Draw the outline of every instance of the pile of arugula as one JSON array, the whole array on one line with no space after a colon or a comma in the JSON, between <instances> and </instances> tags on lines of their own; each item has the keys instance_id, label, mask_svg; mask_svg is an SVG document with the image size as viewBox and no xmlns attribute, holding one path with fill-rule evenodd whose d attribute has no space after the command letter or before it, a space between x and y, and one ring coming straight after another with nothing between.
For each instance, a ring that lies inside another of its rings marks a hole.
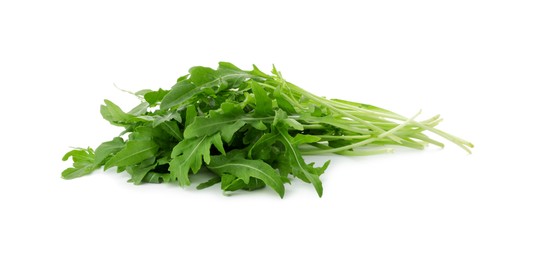
<instances>
[{"instance_id":1,"label":"pile of arugula","mask_svg":"<svg viewBox=\"0 0 534 260\"><path fill-rule=\"evenodd\" d=\"M370 105L336 99L327 99L312 94L285 80L273 66L272 76L262 72L255 65L251 71L244 71L230 63L221 62L216 70L200 66L191 68L188 75L182 76L170 90L145 90L134 93L142 102L127 113L110 101L106 99L100 110L102 117L112 124L125 129L118 137L103 143L95 149L76 148L65 155L63 161L72 157L73 166L62 172L62 178L71 179L87 175L103 166L105 170L116 166L117 171L130 173L133 184L150 183L176 183L182 186L190 185L189 175L197 173L204 166L214 177L196 188L201 189L221 182L222 191L253 190L268 186L283 198L286 184L294 177L313 185L319 196L324 192L320 178L330 162L318 167L304 161L303 155L333 153L344 155L369 155L390 152L389 145L399 145L422 150L428 143L443 147L442 143L428 137L423 131L432 132L456 144L469 152L470 143L435 128L440 121L438 116L422 121L414 121L415 117L407 118L387 110Z\"/></svg>"}]
</instances>

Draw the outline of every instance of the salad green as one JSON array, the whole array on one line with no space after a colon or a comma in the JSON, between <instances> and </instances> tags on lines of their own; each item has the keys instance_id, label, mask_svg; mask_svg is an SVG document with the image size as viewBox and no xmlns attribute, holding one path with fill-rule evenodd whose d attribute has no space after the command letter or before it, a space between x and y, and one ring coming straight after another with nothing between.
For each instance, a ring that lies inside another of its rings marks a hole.
<instances>
[{"instance_id":1,"label":"salad green","mask_svg":"<svg viewBox=\"0 0 534 260\"><path fill-rule=\"evenodd\" d=\"M473 144L435 128L441 119L437 116L421 121L415 121L416 115L409 118L375 106L338 99L328 99L317 96L285 80L277 69L273 67L272 74L263 73L255 65L251 71L242 70L230 63L220 61L218 69L198 66L191 68L188 74L179 78L171 89L145 90L134 93L142 102L128 113L109 100L105 100L100 109L103 118L111 123L124 129L120 135L94 148L76 148L64 155L63 160L73 159L73 166L61 172L64 179L72 179L86 175L102 167L106 170L115 167L119 173L125 171L132 176L129 181L135 184L148 183L175 183L181 186L190 186L190 175L198 173L204 167L213 177L196 188L201 189L220 183L222 191L253 190L268 186L283 198L286 184L297 178L312 185L320 197L324 193L320 177L328 167L329 161L320 167L305 161L302 155L333 153L343 155L370 155L390 152L392 144L421 150L428 144L444 147L442 143L427 136L424 132L432 132L469 152Z\"/></svg>"}]
</instances>

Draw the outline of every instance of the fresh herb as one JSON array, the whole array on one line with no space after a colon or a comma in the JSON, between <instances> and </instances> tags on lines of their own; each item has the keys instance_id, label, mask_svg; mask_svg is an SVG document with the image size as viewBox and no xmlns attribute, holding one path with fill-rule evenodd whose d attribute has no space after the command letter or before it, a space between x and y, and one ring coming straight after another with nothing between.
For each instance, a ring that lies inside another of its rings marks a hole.
<instances>
[{"instance_id":1,"label":"fresh herb","mask_svg":"<svg viewBox=\"0 0 534 260\"><path fill-rule=\"evenodd\" d=\"M318 195L322 197L323 189L320 178L330 162L318 167L305 161L302 155L334 153L342 155L370 155L391 152L391 145L398 145L422 150L427 143L443 147L442 143L427 136L424 132L432 132L448 140L469 152L472 144L435 128L441 120L438 116L422 121L415 121L416 115L408 118L375 106L337 99L328 99L314 95L285 80L275 67L270 76L254 66L252 71L245 71L227 62L221 62L216 70L205 67L192 67L187 75L180 77L170 90L145 90L134 93L141 100L140 104L129 112L125 112L109 100L105 100L100 110L103 117L112 124L125 128L122 133L110 141L103 143L94 150L78 148L67 153L62 160L73 159L73 166L62 172L63 179L71 179L86 175L103 166L104 170L114 167L120 172L126 171L134 184L149 183L176 183L181 186L190 186L189 175L198 173L203 167L214 176L196 187L202 189L221 182L222 191L253 190L269 186L283 198L286 184L296 178L313 185Z\"/></svg>"}]
</instances>

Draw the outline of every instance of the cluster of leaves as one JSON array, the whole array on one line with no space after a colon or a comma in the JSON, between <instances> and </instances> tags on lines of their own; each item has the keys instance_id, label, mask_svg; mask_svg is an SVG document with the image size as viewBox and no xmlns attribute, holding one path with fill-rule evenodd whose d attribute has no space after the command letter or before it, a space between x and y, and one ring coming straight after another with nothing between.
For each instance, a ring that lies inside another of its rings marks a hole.
<instances>
[{"instance_id":1,"label":"cluster of leaves","mask_svg":"<svg viewBox=\"0 0 534 260\"><path fill-rule=\"evenodd\" d=\"M203 167L214 175L211 179L197 186L200 190L220 182L223 191L254 190L268 186L283 197L285 184L296 178L313 185L319 196L324 192L320 178L329 162L319 167L304 161L303 154L337 153L343 155L367 155L389 152L391 144L421 149L428 143L443 146L443 144L426 136L422 131L431 131L455 143L468 151L472 144L434 128L441 119L434 117L420 122L374 106L337 99L329 100L312 94L285 80L274 66L271 75L264 73L254 66L252 71L242 70L230 63L221 62L216 70L205 67L192 67L187 75L180 77L171 89L145 90L134 93L141 100L140 104L129 112L125 112L109 100L105 100L100 111L103 117L112 124L125 128L120 135L94 149L77 148L67 153L62 160L67 160L72 157L73 166L62 172L62 178L71 179L86 175L103 166L105 170L116 166L117 171L130 173L133 184L150 183L176 183L182 186L190 185L189 175L197 173Z\"/></svg>"}]
</instances>

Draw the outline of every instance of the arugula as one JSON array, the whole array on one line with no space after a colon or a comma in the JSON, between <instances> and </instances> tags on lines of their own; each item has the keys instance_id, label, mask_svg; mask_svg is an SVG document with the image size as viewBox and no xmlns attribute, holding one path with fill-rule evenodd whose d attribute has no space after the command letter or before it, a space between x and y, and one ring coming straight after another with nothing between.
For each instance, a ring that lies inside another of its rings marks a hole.
<instances>
[{"instance_id":1,"label":"arugula","mask_svg":"<svg viewBox=\"0 0 534 260\"><path fill-rule=\"evenodd\" d=\"M210 153L212 143L221 153L225 154L220 134L216 134L211 136L205 136L187 139L180 142L173 148L171 156L173 159L169 162L170 167L169 168L171 179L177 180L180 185L185 186L191 184L188 177L190 170L194 173L196 173L200 170L203 161L209 166L211 158Z\"/></svg>"},{"instance_id":2,"label":"arugula","mask_svg":"<svg viewBox=\"0 0 534 260\"><path fill-rule=\"evenodd\" d=\"M234 177L231 183L235 186L239 186L239 188L247 188L251 189L250 186L257 187L259 183L263 183L275 190L282 198L285 191L282 178L278 172L268 164L261 160L253 160L245 158L244 153L238 150L235 150L225 156L225 155L214 156L212 162L208 165L208 169L221 176L225 174ZM233 190L227 188L233 185L228 185L227 187L223 186L223 190ZM251 179L256 180L251 184Z\"/></svg>"},{"instance_id":3,"label":"arugula","mask_svg":"<svg viewBox=\"0 0 534 260\"><path fill-rule=\"evenodd\" d=\"M393 145L421 149L428 143L443 147L442 143L427 136L424 132L431 132L448 140L469 152L473 144L435 128L441 119L437 116L421 121L415 121L417 115L409 118L375 106L344 100L319 97L285 80L274 66L271 74L263 73L255 65L251 71L242 70L229 62L220 62L217 69L199 66L191 68L188 74L180 77L171 89L144 90L132 93L142 100L140 104L127 112L111 101L105 100L100 109L102 117L114 125L125 128L120 135L95 148L75 148L64 155L63 160L73 159L73 165L62 172L62 178L69 179L84 176L102 167L106 170L113 167L119 172L125 171L132 176L129 181L135 184L150 183L175 183L181 186L191 185L189 175L197 173L203 168L214 175L211 179L198 185L196 189L203 189L219 183L224 193L239 190L255 190L268 186L282 198L285 193L285 185L295 178L312 184L319 196L323 195L323 187L320 178L328 166L330 161L318 167L305 161L303 155L333 153L343 155L370 155L390 152Z\"/></svg>"}]
</instances>

